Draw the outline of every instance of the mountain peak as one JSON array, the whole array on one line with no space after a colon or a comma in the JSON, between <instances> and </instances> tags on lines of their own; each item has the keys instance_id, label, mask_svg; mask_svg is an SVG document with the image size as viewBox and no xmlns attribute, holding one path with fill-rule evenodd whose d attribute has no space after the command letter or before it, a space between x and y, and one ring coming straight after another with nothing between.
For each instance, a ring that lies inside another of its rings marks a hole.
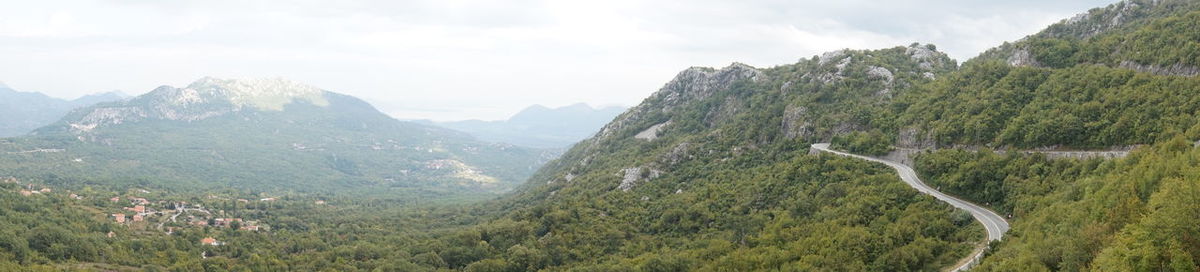
<instances>
[{"instance_id":1,"label":"mountain peak","mask_svg":"<svg viewBox=\"0 0 1200 272\"><path fill-rule=\"evenodd\" d=\"M280 78L258 79L224 79L204 77L183 88L168 86L161 86L146 94L119 103L99 105L80 109L78 113L66 118L71 132L88 132L100 126L150 120L196 121L247 110L270 111L283 111L285 106L297 102L305 102L321 107L328 107L330 103L325 91L311 86Z\"/></svg>"},{"instance_id":2,"label":"mountain peak","mask_svg":"<svg viewBox=\"0 0 1200 272\"><path fill-rule=\"evenodd\" d=\"M581 103L577 103L562 107L563 108L579 109L592 110L597 109L593 107L586 103L580 102Z\"/></svg>"},{"instance_id":3,"label":"mountain peak","mask_svg":"<svg viewBox=\"0 0 1200 272\"><path fill-rule=\"evenodd\" d=\"M291 103L295 100L306 100L314 104L324 106L329 102L324 98L322 89L301 83L281 78L228 79L222 79L211 77L204 77L190 84L186 89L194 90L199 93L228 98L231 103L238 106L250 106L261 109L270 110L282 110L283 106Z\"/></svg>"},{"instance_id":4,"label":"mountain peak","mask_svg":"<svg viewBox=\"0 0 1200 272\"><path fill-rule=\"evenodd\" d=\"M1102 8L1097 8L1060 21L1043 32L1048 36L1060 38L1066 37L1087 38L1098 35L1107 31L1137 22L1156 15L1168 14L1192 10L1195 5L1194 1L1158 0L1124 0Z\"/></svg>"}]
</instances>

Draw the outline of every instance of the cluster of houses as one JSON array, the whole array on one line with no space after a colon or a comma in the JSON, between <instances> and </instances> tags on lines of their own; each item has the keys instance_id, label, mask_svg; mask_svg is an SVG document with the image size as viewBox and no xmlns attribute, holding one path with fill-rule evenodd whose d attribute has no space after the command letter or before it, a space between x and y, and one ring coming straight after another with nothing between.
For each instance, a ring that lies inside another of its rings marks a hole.
<instances>
[{"instance_id":1,"label":"cluster of houses","mask_svg":"<svg viewBox=\"0 0 1200 272\"><path fill-rule=\"evenodd\" d=\"M144 221L151 216L172 216L168 219L173 222L180 215L189 211L201 212L210 215L199 217L190 214L184 219L186 224L198 226L207 226L231 228L236 227L240 230L251 231L258 231L262 229L257 221L244 220L240 218L210 218L212 213L197 204L189 209L189 203L185 202L169 203L165 201L156 202L163 207L171 207L166 204L173 204L175 212L173 216L169 214L172 210L158 210L151 208L152 202L144 198L136 197L127 197L128 206L122 208L123 212L113 213L109 215L115 223L124 224ZM18 192L24 196L28 196L51 193L53 189L43 186L35 189L35 184L28 184ZM217 246L225 245L224 243L212 237L206 237L200 241L202 245ZM0 182L20 184L19 180L13 177L0 177ZM261 202L277 201L275 197L265 197L257 200ZM122 197L118 196L108 199L114 203L122 202ZM79 200L85 197L72 193L68 197ZM174 227L166 227L168 235L174 232ZM111 231L107 233L107 237L112 238L117 234ZM318 200L315 204L322 205L325 201ZM237 199L238 202L248 202L251 200ZM145 190L139 190L144 193L149 193ZM160 223L159 229L164 228Z\"/></svg>"},{"instance_id":2,"label":"cluster of houses","mask_svg":"<svg viewBox=\"0 0 1200 272\"><path fill-rule=\"evenodd\" d=\"M134 206L122 208L127 212L110 214L116 223L138 222L143 221L150 216L172 216L168 219L173 222L180 215L189 211L198 212L211 215L213 214L199 205L193 206L187 202L170 203L174 206L174 215L167 214L173 210L160 211L147 207L152 203L144 198L133 197L129 197L129 203ZM210 216L199 216L191 214L182 219L185 224L194 226L233 227L236 225L240 230L257 231L261 229L257 221L244 221L240 218L210 218ZM121 197L114 197L109 200L115 202L121 202ZM159 201L159 204L168 204L164 201ZM168 232L173 232L173 227ZM132 211L132 215L127 214Z\"/></svg>"},{"instance_id":3,"label":"cluster of houses","mask_svg":"<svg viewBox=\"0 0 1200 272\"><path fill-rule=\"evenodd\" d=\"M123 210L134 213L130 216L123 212L121 213L113 213L111 216L115 222L119 223L134 222L139 222L144 221L146 217L153 215L162 215L163 213L147 207L151 202L144 198L130 197L129 200L131 207L124 207ZM114 197L108 200L115 203L121 201L121 197Z\"/></svg>"}]
</instances>

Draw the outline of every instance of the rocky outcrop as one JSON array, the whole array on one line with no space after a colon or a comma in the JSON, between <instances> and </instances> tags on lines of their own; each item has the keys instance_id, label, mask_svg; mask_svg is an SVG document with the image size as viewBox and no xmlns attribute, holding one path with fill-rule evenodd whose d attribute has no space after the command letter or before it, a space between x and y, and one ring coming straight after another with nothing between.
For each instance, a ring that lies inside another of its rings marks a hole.
<instances>
[{"instance_id":1,"label":"rocky outcrop","mask_svg":"<svg viewBox=\"0 0 1200 272\"><path fill-rule=\"evenodd\" d=\"M830 64L833 64L832 70L827 72L820 73L810 76L814 79L823 84L831 84L839 81L845 78L846 70L854 59L850 54L852 51L845 49L823 53L818 59L818 67L825 67Z\"/></svg>"},{"instance_id":2,"label":"rocky outcrop","mask_svg":"<svg viewBox=\"0 0 1200 272\"><path fill-rule=\"evenodd\" d=\"M727 90L736 82L744 80L757 81L765 79L766 75L761 71L751 66L739 63L734 63L729 66L718 70L713 68L695 67L689 68L681 72L658 91L653 94L640 105L629 110L604 127L591 141L597 141L610 137L616 133L638 123L651 112L658 111L665 113L672 112L676 107L709 97L718 91Z\"/></svg>"},{"instance_id":3,"label":"rocky outcrop","mask_svg":"<svg viewBox=\"0 0 1200 272\"><path fill-rule=\"evenodd\" d=\"M710 126L714 126L727 120L739 113L744 106L736 97L731 96L725 98L725 100L707 113L705 119L706 124Z\"/></svg>"},{"instance_id":4,"label":"rocky outcrop","mask_svg":"<svg viewBox=\"0 0 1200 272\"><path fill-rule=\"evenodd\" d=\"M894 84L895 77L891 71L886 68L875 66L869 66L867 72L868 76L872 79L884 81L884 88L877 92L876 93L877 96L886 96L890 95L892 88Z\"/></svg>"},{"instance_id":5,"label":"rocky outcrop","mask_svg":"<svg viewBox=\"0 0 1200 272\"><path fill-rule=\"evenodd\" d=\"M1200 75L1200 67L1185 65L1179 63L1169 66L1149 65L1141 64L1131 61L1122 61L1119 65L1120 68L1131 69L1139 72L1165 76L1185 76L1190 77Z\"/></svg>"},{"instance_id":6,"label":"rocky outcrop","mask_svg":"<svg viewBox=\"0 0 1200 272\"><path fill-rule=\"evenodd\" d=\"M1074 37L1084 39L1101 34L1109 30L1117 28L1141 18L1149 10L1166 4L1176 5L1184 1L1144 0L1126 0L1108 6L1104 8L1095 9L1086 13L1082 13L1060 22L1061 27L1049 34L1054 37Z\"/></svg>"},{"instance_id":7,"label":"rocky outcrop","mask_svg":"<svg viewBox=\"0 0 1200 272\"><path fill-rule=\"evenodd\" d=\"M888 84L893 83L895 77L891 71L885 68L876 66L869 66L867 72L870 77L874 79L880 79L884 80Z\"/></svg>"},{"instance_id":8,"label":"rocky outcrop","mask_svg":"<svg viewBox=\"0 0 1200 272\"><path fill-rule=\"evenodd\" d=\"M806 119L808 110L806 107L793 105L789 105L784 112L782 123L782 130L786 139L805 138L812 136L813 132L812 126Z\"/></svg>"},{"instance_id":9,"label":"rocky outcrop","mask_svg":"<svg viewBox=\"0 0 1200 272\"><path fill-rule=\"evenodd\" d=\"M850 50L844 49L824 53L817 57L817 70L804 75L803 77L811 79L826 85L838 82L846 78L853 69L866 69L865 72L873 79L882 81L890 87L880 91L879 94L888 94L894 84L901 83L896 81L898 71L883 67L873 65L859 66L855 67L856 61L863 62L859 59L873 59L872 53L867 50ZM928 74L927 78L932 78L934 71L948 67L952 67L955 63L948 56L935 50L933 45L914 43L904 48L904 53L917 64L918 69L906 72Z\"/></svg>"},{"instance_id":10,"label":"rocky outcrop","mask_svg":"<svg viewBox=\"0 0 1200 272\"><path fill-rule=\"evenodd\" d=\"M622 179L617 188L622 191L630 191L642 181L651 180L659 177L662 173L661 171L644 167L634 167L632 168L627 168L623 169L618 174L622 176Z\"/></svg>"},{"instance_id":11,"label":"rocky outcrop","mask_svg":"<svg viewBox=\"0 0 1200 272\"><path fill-rule=\"evenodd\" d=\"M659 137L659 133L665 126L670 125L671 121L666 122L654 125L640 132L633 137L649 141L653 141Z\"/></svg>"},{"instance_id":12,"label":"rocky outcrop","mask_svg":"<svg viewBox=\"0 0 1200 272\"><path fill-rule=\"evenodd\" d=\"M622 169L623 177L617 188L623 191L629 191L635 186L637 181L641 179L642 168L638 167L633 168L628 168Z\"/></svg>"},{"instance_id":13,"label":"rocky outcrop","mask_svg":"<svg viewBox=\"0 0 1200 272\"><path fill-rule=\"evenodd\" d=\"M932 49L930 45L913 44L907 47L905 53L910 56L910 58L918 62L918 67L924 70L932 70L936 68L940 68L946 64L944 60L946 56L944 53L938 52Z\"/></svg>"},{"instance_id":14,"label":"rocky outcrop","mask_svg":"<svg viewBox=\"0 0 1200 272\"><path fill-rule=\"evenodd\" d=\"M1010 66L1019 67L1041 67L1041 65L1032 55L1026 48L1020 48L1013 50L1006 60L1006 61Z\"/></svg>"},{"instance_id":15,"label":"rocky outcrop","mask_svg":"<svg viewBox=\"0 0 1200 272\"><path fill-rule=\"evenodd\" d=\"M687 142L683 142L676 145L671 151L667 153L662 156L661 160L665 165L672 166L678 164L686 160L694 158L690 153L691 144Z\"/></svg>"},{"instance_id":16,"label":"rocky outcrop","mask_svg":"<svg viewBox=\"0 0 1200 272\"><path fill-rule=\"evenodd\" d=\"M860 131L865 130L865 127L862 125L850 122L843 122L836 125L832 130L832 136L837 136L846 135L852 133L856 131Z\"/></svg>"},{"instance_id":17,"label":"rocky outcrop","mask_svg":"<svg viewBox=\"0 0 1200 272\"><path fill-rule=\"evenodd\" d=\"M937 148L931 132L929 133L921 134L921 130L913 127L909 127L900 130L897 136L895 144L897 147L906 148L922 149Z\"/></svg>"},{"instance_id":18,"label":"rocky outcrop","mask_svg":"<svg viewBox=\"0 0 1200 272\"><path fill-rule=\"evenodd\" d=\"M142 108L134 107L112 107L108 108L98 108L94 109L77 122L69 124L71 128L80 131L90 131L100 125L113 124L120 124L127 121L134 121L143 119L147 117L146 113Z\"/></svg>"},{"instance_id":19,"label":"rocky outcrop","mask_svg":"<svg viewBox=\"0 0 1200 272\"><path fill-rule=\"evenodd\" d=\"M727 67L715 71L710 68L690 68L682 72L664 86L661 90L651 97L662 97L661 105L664 111L669 111L673 107L689 102L706 98L718 91L729 89L734 83L740 80L758 80L765 77L764 73L751 66L739 63L735 63Z\"/></svg>"},{"instance_id":20,"label":"rocky outcrop","mask_svg":"<svg viewBox=\"0 0 1200 272\"><path fill-rule=\"evenodd\" d=\"M189 85L185 90L228 101L238 109L249 107L261 110L270 110L277 111L282 110L285 105L298 101L306 101L315 105L328 106L323 90L304 84L279 78L263 79L221 79L206 77Z\"/></svg>"}]
</instances>

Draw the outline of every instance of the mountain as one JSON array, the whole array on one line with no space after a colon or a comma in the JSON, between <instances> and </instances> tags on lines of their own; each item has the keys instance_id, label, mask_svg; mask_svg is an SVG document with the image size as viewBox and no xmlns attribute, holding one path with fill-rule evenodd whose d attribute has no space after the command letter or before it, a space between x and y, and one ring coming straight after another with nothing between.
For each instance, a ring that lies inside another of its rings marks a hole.
<instances>
[{"instance_id":1,"label":"mountain","mask_svg":"<svg viewBox=\"0 0 1200 272\"><path fill-rule=\"evenodd\" d=\"M7 155L0 155L0 171L28 176L53 175L111 182L127 182L131 179L142 179L154 185L196 189L208 189L226 186L258 190L332 191L361 190L376 193L394 191L400 193L430 191L448 193L478 191L494 192L508 190L525 179L546 158L540 150L480 142L467 135L445 129L395 120L356 98L281 79L250 79L240 80L204 78L182 88L163 86L143 95L128 100L91 106L72 111L59 121L35 131L26 137L4 140L0 145Z\"/></svg>"},{"instance_id":2,"label":"mountain","mask_svg":"<svg viewBox=\"0 0 1200 272\"><path fill-rule=\"evenodd\" d=\"M592 135L613 118L626 109L619 107L594 108L582 103L557 108L549 108L539 105L531 106L521 111L509 119L501 121L488 121L474 120L450 122L437 122L436 125L468 133L483 140L540 148L565 148Z\"/></svg>"},{"instance_id":3,"label":"mountain","mask_svg":"<svg viewBox=\"0 0 1200 272\"><path fill-rule=\"evenodd\" d=\"M966 145L1030 149L1065 149L1134 150L1126 158L1109 160L1067 160L993 152L972 152L951 148L917 156L915 166L935 186L1013 217L1013 229L974 270L987 271L1196 271L1200 250L1195 241L1200 232L1199 179L1194 161L1200 153L1195 144L1200 137L1197 69L1200 65L1199 39L1200 1L1159 1L1124 1L1070 18L1019 41L997 47L964 64L963 69L913 95L901 120L909 120L896 145L949 147Z\"/></svg>"},{"instance_id":4,"label":"mountain","mask_svg":"<svg viewBox=\"0 0 1200 272\"><path fill-rule=\"evenodd\" d=\"M116 92L89 95L70 101L50 97L40 93L26 92L18 92L0 82L0 137L9 137L21 135L40 127L51 123L59 119L72 109L104 102L123 100L124 96Z\"/></svg>"},{"instance_id":5,"label":"mountain","mask_svg":"<svg viewBox=\"0 0 1200 272\"><path fill-rule=\"evenodd\" d=\"M905 186L885 167L844 158L808 155L808 143L872 128L888 117L865 114L888 109L893 98L954 71L958 65L931 45L913 45L875 50L841 50L767 69L736 63L720 69L695 67L684 70L640 104L624 112L590 138L575 145L559 159L547 164L516 193L486 206L500 218L449 235L439 241L452 247L436 253L445 260L444 268L472 270L487 267L506 267L514 271L563 270L592 271L741 271L776 270L821 271L936 270L950 265L974 249L984 232L969 216ZM463 257L460 252L479 252Z\"/></svg>"},{"instance_id":6,"label":"mountain","mask_svg":"<svg viewBox=\"0 0 1200 272\"><path fill-rule=\"evenodd\" d=\"M1200 1L1124 1L1105 8L1096 9L1051 26L1042 32L988 51L963 65L963 70L906 98L904 112L894 112L902 121L897 144L909 147L964 144L1025 148L1108 148L1153 143L1167 139L1176 132L1186 132L1195 124L1196 100L1195 72L1200 62L1195 56L1200 49L1195 43L1200 37L1194 26L1199 18Z\"/></svg>"},{"instance_id":7,"label":"mountain","mask_svg":"<svg viewBox=\"0 0 1200 272\"><path fill-rule=\"evenodd\" d=\"M1200 73L1200 69L1196 68L1200 63L1191 52L1198 50L1192 42L1200 35L1195 29L1196 24L1193 12L1200 4L1194 1L1160 1L1123 1L1104 8L1097 8L1057 23L1040 32L1013 43L1008 43L983 53L979 59L992 59L1003 60L1014 66L1065 68L1080 63L1102 64L1111 67L1119 67L1157 75L1179 75L1194 76ZM1159 47L1166 44L1177 45L1182 47Z\"/></svg>"},{"instance_id":8,"label":"mountain","mask_svg":"<svg viewBox=\"0 0 1200 272\"><path fill-rule=\"evenodd\" d=\"M497 215L468 229L447 233L431 243L451 246L437 251L413 246L416 254L439 257L427 269L623 271L879 271L942 270L976 249L986 251L975 271L1197 271L1200 214L1196 140L1200 138L1199 78L1195 75L1200 8L1195 1L1122 1L1064 21L1027 38L995 48L959 65L928 44L877 50L838 50L777 67L759 68L738 64L719 69L697 67L684 70L664 87L543 168L514 194L481 208ZM810 153L809 144L829 141L842 150L892 156L915 154L911 164L931 186L987 207L1008 218L1012 227L1003 240L986 244L980 226L967 215L915 192L881 165ZM1125 158L1054 158L1037 150L1132 152ZM894 147L913 148L919 152L888 154Z\"/></svg>"}]
</instances>

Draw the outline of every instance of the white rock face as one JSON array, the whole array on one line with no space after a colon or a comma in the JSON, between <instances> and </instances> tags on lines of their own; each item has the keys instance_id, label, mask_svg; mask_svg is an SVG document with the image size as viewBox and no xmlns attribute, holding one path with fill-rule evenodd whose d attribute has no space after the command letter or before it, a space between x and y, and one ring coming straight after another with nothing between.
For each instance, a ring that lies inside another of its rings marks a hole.
<instances>
[{"instance_id":1,"label":"white rock face","mask_svg":"<svg viewBox=\"0 0 1200 272\"><path fill-rule=\"evenodd\" d=\"M252 107L262 110L282 110L284 106L291 103L295 100L304 100L319 106L327 106L328 102L323 95L323 91L311 86L280 78L264 79L219 79L207 77L189 85L186 89L196 93L217 94L226 98L235 105L241 107Z\"/></svg>"},{"instance_id":2,"label":"white rock face","mask_svg":"<svg viewBox=\"0 0 1200 272\"><path fill-rule=\"evenodd\" d=\"M146 114L141 108L131 107L114 107L110 108L98 108L92 111L82 118L79 122L70 124L71 128L81 131L90 131L98 126L108 124L120 124L128 119L138 119L145 118Z\"/></svg>"},{"instance_id":3,"label":"white rock face","mask_svg":"<svg viewBox=\"0 0 1200 272\"><path fill-rule=\"evenodd\" d=\"M633 137L640 139L651 141L655 140L659 137L659 133L662 128L672 123L668 121L663 123L657 124L650 127L645 130L640 132Z\"/></svg>"},{"instance_id":4,"label":"white rock face","mask_svg":"<svg viewBox=\"0 0 1200 272\"><path fill-rule=\"evenodd\" d=\"M941 60L941 57L945 54L929 49L929 45L925 45L915 44L917 45L906 47L906 54L910 56L911 59L918 61L919 68L926 70L931 70L937 67L944 65Z\"/></svg>"},{"instance_id":5,"label":"white rock face","mask_svg":"<svg viewBox=\"0 0 1200 272\"><path fill-rule=\"evenodd\" d=\"M875 66L870 66L867 72L869 76L880 79L884 79L887 84L891 84L894 80L894 76L892 72L886 68Z\"/></svg>"},{"instance_id":6,"label":"white rock face","mask_svg":"<svg viewBox=\"0 0 1200 272\"><path fill-rule=\"evenodd\" d=\"M853 62L854 57L850 55L851 51L847 49L842 49L823 53L818 59L818 66L825 66L829 64L833 64L833 71L829 72L819 73L815 75L804 75L809 76L824 84L831 84L839 81L845 78L847 67Z\"/></svg>"},{"instance_id":7,"label":"white rock face","mask_svg":"<svg viewBox=\"0 0 1200 272\"><path fill-rule=\"evenodd\" d=\"M1015 50L1006 60L1009 65L1016 67L1030 66L1033 67L1039 67L1040 63L1036 60L1028 50L1024 48L1020 48Z\"/></svg>"},{"instance_id":8,"label":"white rock face","mask_svg":"<svg viewBox=\"0 0 1200 272\"><path fill-rule=\"evenodd\" d=\"M627 168L622 170L624 173L623 178L621 182L618 186L618 189L625 191L629 191L635 186L637 181L641 178L642 168L638 167L634 168Z\"/></svg>"},{"instance_id":9,"label":"white rock face","mask_svg":"<svg viewBox=\"0 0 1200 272\"><path fill-rule=\"evenodd\" d=\"M798 137L803 138L807 138L813 134L813 130L810 123L806 119L808 110L806 107L793 105L789 105L784 112L782 123L782 129L786 139L793 139Z\"/></svg>"},{"instance_id":10,"label":"white rock face","mask_svg":"<svg viewBox=\"0 0 1200 272\"><path fill-rule=\"evenodd\" d=\"M89 132L98 127L147 120L197 121L243 110L280 111L286 105L299 101L303 101L318 106L328 106L329 102L325 97L325 92L314 87L282 79L247 79L237 80L206 77L195 82L184 88L162 86L144 95L117 104L81 109L86 111L83 117L69 124L70 129L76 133Z\"/></svg>"},{"instance_id":11,"label":"white rock face","mask_svg":"<svg viewBox=\"0 0 1200 272\"><path fill-rule=\"evenodd\" d=\"M694 156L690 155L691 144L687 142L683 142L678 144L669 152L663 155L662 160L667 166L675 165L686 160L693 158Z\"/></svg>"},{"instance_id":12,"label":"white rock face","mask_svg":"<svg viewBox=\"0 0 1200 272\"><path fill-rule=\"evenodd\" d=\"M1148 4L1148 6L1143 6L1137 2L1125 0L1111 5L1107 7L1080 14L1065 20L1061 23L1077 27L1084 26L1085 28L1081 38L1089 38L1102 33L1106 31L1120 26L1127 21L1127 17L1131 16L1143 9L1150 8L1159 5L1163 1L1143 1L1144 4ZM1094 22L1100 22L1099 24L1083 25L1088 23L1094 16Z\"/></svg>"},{"instance_id":13,"label":"white rock face","mask_svg":"<svg viewBox=\"0 0 1200 272\"><path fill-rule=\"evenodd\" d=\"M706 98L719 91L728 89L736 82L743 80L757 81L765 79L766 75L756 68L740 63L734 63L729 66L718 70L710 68L698 67L689 68L681 72L672 80L650 97L647 101L660 101L656 103L645 103L629 110L604 127L591 141L597 141L611 136L615 133L635 123L642 117L653 111L670 112L677 106L693 101Z\"/></svg>"},{"instance_id":14,"label":"white rock face","mask_svg":"<svg viewBox=\"0 0 1200 272\"><path fill-rule=\"evenodd\" d=\"M1145 73L1168 76L1184 76L1191 77L1200 75L1200 67L1184 65L1179 63L1170 66L1148 65L1142 64L1132 61L1122 61L1119 65L1119 67Z\"/></svg>"},{"instance_id":15,"label":"white rock face","mask_svg":"<svg viewBox=\"0 0 1200 272\"><path fill-rule=\"evenodd\" d=\"M645 167L636 167L632 168L628 168L621 170L623 177L621 182L617 188L623 191L628 191L634 188L637 184L643 180L651 180L657 178L662 175L661 171L653 169L648 169Z\"/></svg>"},{"instance_id":16,"label":"white rock face","mask_svg":"<svg viewBox=\"0 0 1200 272\"><path fill-rule=\"evenodd\" d=\"M844 49L840 49L842 50L838 50L826 52L821 55L818 60L818 65L823 66L846 55L847 55L848 50Z\"/></svg>"},{"instance_id":17,"label":"white rock face","mask_svg":"<svg viewBox=\"0 0 1200 272\"><path fill-rule=\"evenodd\" d=\"M885 68L876 66L869 66L867 72L868 76L873 79L883 80L885 87L877 92L876 93L877 96L886 96L890 97L894 81L894 74L889 70Z\"/></svg>"}]
</instances>

